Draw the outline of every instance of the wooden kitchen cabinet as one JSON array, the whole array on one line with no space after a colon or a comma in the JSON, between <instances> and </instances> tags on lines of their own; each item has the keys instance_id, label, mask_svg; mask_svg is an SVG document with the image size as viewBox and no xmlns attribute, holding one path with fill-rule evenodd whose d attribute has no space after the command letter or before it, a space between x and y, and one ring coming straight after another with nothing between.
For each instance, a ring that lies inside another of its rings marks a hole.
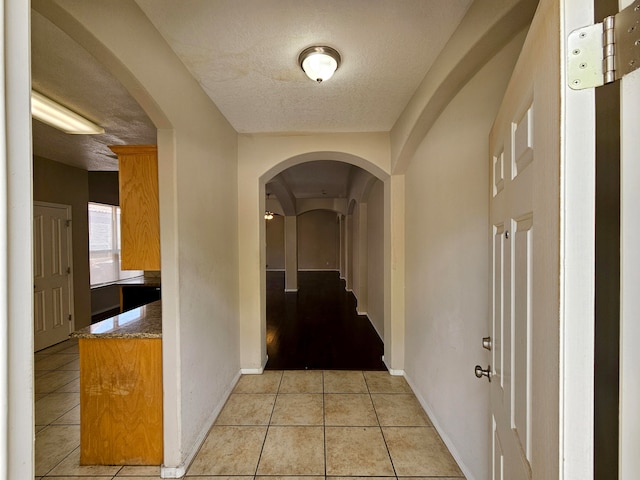
<instances>
[{"instance_id":1,"label":"wooden kitchen cabinet","mask_svg":"<svg viewBox=\"0 0 640 480\"><path fill-rule=\"evenodd\" d=\"M80 465L161 465L163 460L163 393L162 370L162 307L159 301L120 314L72 333L71 337L78 338L80 363Z\"/></svg>"},{"instance_id":2,"label":"wooden kitchen cabinet","mask_svg":"<svg viewBox=\"0 0 640 480\"><path fill-rule=\"evenodd\" d=\"M119 187L121 214L121 269L126 270L160 270L160 242L157 147L152 145L128 145L126 146L110 146L111 150L118 155L119 165Z\"/></svg>"},{"instance_id":3,"label":"wooden kitchen cabinet","mask_svg":"<svg viewBox=\"0 0 640 480\"><path fill-rule=\"evenodd\" d=\"M81 338L79 342L80 348L80 409L81 415L80 428L81 440L80 465L161 465L163 458L162 364L162 340L157 338Z\"/></svg>"}]
</instances>

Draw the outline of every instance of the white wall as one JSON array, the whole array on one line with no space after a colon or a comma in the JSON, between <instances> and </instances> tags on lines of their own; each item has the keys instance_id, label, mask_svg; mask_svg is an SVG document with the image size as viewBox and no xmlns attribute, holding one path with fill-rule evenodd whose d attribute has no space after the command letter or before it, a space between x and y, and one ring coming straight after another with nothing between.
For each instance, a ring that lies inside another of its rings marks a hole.
<instances>
[{"instance_id":1,"label":"white wall","mask_svg":"<svg viewBox=\"0 0 640 480\"><path fill-rule=\"evenodd\" d=\"M163 293L164 466L163 474L170 476L182 474L223 404L239 373L237 194L237 134L134 2L127 0L119 1L116 9L111 2L90 3L73 0L61 0L56 2L33 1L34 8L57 24L111 70L147 112L158 128L161 249Z\"/></svg>"},{"instance_id":2,"label":"white wall","mask_svg":"<svg viewBox=\"0 0 640 480\"><path fill-rule=\"evenodd\" d=\"M405 372L417 395L424 401L434 422L470 479L489 479L491 438L488 383L474 378L473 367L477 364L489 364L489 355L481 346L481 338L489 334L488 207L489 189L488 134L524 37L521 33L475 75L448 105L419 146L409 165L405 177L406 199L405 354Z\"/></svg>"},{"instance_id":3,"label":"white wall","mask_svg":"<svg viewBox=\"0 0 640 480\"><path fill-rule=\"evenodd\" d=\"M380 181L376 181L371 190L367 201L368 209L367 230L368 242L368 292L367 315L380 337L384 339L384 229L384 184Z\"/></svg>"},{"instance_id":4,"label":"white wall","mask_svg":"<svg viewBox=\"0 0 640 480\"><path fill-rule=\"evenodd\" d=\"M32 165L30 97L29 3L21 0L3 0L3 18L0 24L3 41L0 50L2 73L0 77L0 92L2 119L0 123L0 242L0 337L0 437L0 479L15 480L33 477L34 431L33 394L33 308L32 231Z\"/></svg>"}]
</instances>

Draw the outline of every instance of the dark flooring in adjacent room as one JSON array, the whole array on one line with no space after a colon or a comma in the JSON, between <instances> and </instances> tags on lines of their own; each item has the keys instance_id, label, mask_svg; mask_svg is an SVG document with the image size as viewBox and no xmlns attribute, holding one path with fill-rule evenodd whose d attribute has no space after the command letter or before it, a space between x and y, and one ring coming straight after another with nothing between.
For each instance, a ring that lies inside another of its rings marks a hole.
<instances>
[{"instance_id":1,"label":"dark flooring in adjacent room","mask_svg":"<svg viewBox=\"0 0 640 480\"><path fill-rule=\"evenodd\" d=\"M274 370L312 369L335 370L386 370L382 357L384 350L382 341L366 316L356 315L356 300L353 294L345 290L345 283L334 270L315 272L298 272L298 292L284 293L284 272L266 272L267 296L266 302L268 362L265 369Z\"/></svg>"}]
</instances>

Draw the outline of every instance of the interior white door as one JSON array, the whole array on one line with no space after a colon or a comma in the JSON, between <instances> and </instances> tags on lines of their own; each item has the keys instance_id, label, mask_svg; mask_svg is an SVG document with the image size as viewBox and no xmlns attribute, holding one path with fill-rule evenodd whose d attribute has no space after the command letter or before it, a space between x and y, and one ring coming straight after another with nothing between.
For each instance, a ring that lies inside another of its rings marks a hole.
<instances>
[{"instance_id":1,"label":"interior white door","mask_svg":"<svg viewBox=\"0 0 640 480\"><path fill-rule=\"evenodd\" d=\"M557 2L541 0L490 135L491 186L490 191L490 229L492 236L492 362L491 395L493 438L493 480L558 479L559 331L559 230L560 112L559 7Z\"/></svg>"},{"instance_id":2,"label":"interior white door","mask_svg":"<svg viewBox=\"0 0 640 480\"><path fill-rule=\"evenodd\" d=\"M34 203L33 233L34 255L34 347L36 351L66 340L73 327L72 306L71 243L71 206L40 203Z\"/></svg>"},{"instance_id":3,"label":"interior white door","mask_svg":"<svg viewBox=\"0 0 640 480\"><path fill-rule=\"evenodd\" d=\"M494 190L491 205L491 226L493 233L493 353L492 364L494 368L491 390L494 436L494 479L515 480L531 478L531 375L532 361L531 340L532 304L531 279L534 274L533 261L534 210L532 203L532 191L535 162L532 133L534 109L532 98L529 93L524 107L518 105L510 111L512 122L492 135Z\"/></svg>"},{"instance_id":4,"label":"interior white door","mask_svg":"<svg viewBox=\"0 0 640 480\"><path fill-rule=\"evenodd\" d=\"M640 163L637 158L640 147L640 112L637 107L640 103L640 69L622 77L621 84L621 282L620 390L620 452L619 479L631 479L637 476L640 469L640 456L638 452L640 440L640 375L637 370L640 363L640 350L638 346L640 339L640 297L637 292L640 281L640 209ZM621 8L632 4L631 0L621 0Z\"/></svg>"}]
</instances>

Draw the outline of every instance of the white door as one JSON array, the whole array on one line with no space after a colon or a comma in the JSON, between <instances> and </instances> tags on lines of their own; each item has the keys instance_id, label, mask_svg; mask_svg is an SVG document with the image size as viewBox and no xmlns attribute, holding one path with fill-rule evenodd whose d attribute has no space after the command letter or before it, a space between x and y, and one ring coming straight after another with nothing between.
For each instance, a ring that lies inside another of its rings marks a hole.
<instances>
[{"instance_id":1,"label":"white door","mask_svg":"<svg viewBox=\"0 0 640 480\"><path fill-rule=\"evenodd\" d=\"M620 361L620 455L619 478L624 480L636 478L640 469L640 458L638 454L640 443L640 376L638 369L640 362L640 321L640 297L639 293L640 279L640 210L640 164L639 160L640 144L640 112L637 107L640 103L640 69L622 78L621 83L621 316ZM626 7L632 4L632 0L621 0L621 7Z\"/></svg>"},{"instance_id":2,"label":"white door","mask_svg":"<svg viewBox=\"0 0 640 480\"><path fill-rule=\"evenodd\" d=\"M559 283L560 221L560 62L559 53L560 11L558 2L541 0L490 135L491 186L490 191L490 230L492 234L492 319L491 392L493 452L493 480L559 479L559 324L560 294Z\"/></svg>"},{"instance_id":3,"label":"white door","mask_svg":"<svg viewBox=\"0 0 640 480\"><path fill-rule=\"evenodd\" d=\"M66 340L73 328L72 303L71 242L71 206L34 202L33 234L34 254L34 347L36 351Z\"/></svg>"},{"instance_id":4,"label":"white door","mask_svg":"<svg viewBox=\"0 0 640 480\"><path fill-rule=\"evenodd\" d=\"M493 374L491 386L494 450L494 480L518 480L532 478L531 465L532 337L531 333L533 316L536 306L532 304L532 277L543 273L533 266L539 252L534 251L534 237L540 220L532 202L533 187L538 154L533 135L534 119L536 106L533 102L531 92L525 92L526 103L506 106L508 113L500 118L509 120L495 126L491 136L491 146L494 177L491 208L493 291Z\"/></svg>"}]
</instances>

